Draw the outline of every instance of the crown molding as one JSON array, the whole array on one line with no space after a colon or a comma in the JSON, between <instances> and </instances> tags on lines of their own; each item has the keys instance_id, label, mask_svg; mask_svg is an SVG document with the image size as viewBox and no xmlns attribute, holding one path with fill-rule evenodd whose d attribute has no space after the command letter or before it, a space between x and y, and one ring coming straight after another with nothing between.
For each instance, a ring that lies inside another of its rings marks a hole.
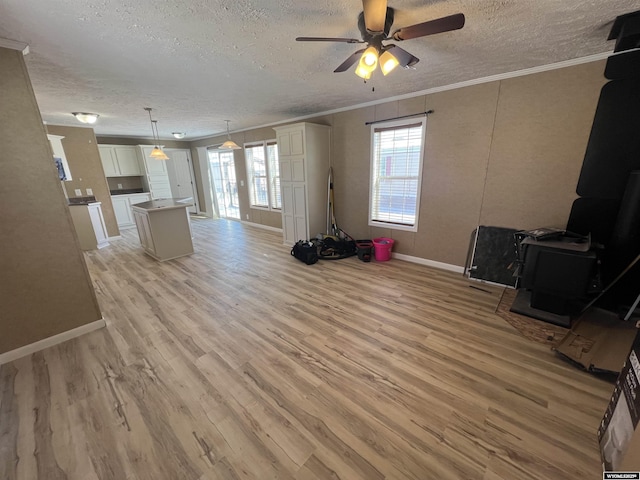
<instances>
[{"instance_id":1,"label":"crown molding","mask_svg":"<svg viewBox=\"0 0 640 480\"><path fill-rule=\"evenodd\" d=\"M547 71L565 68L582 64L589 63L605 59L619 53L610 51L568 60L495 75L470 80L409 93L345 107L306 115L257 126L249 127L237 130L231 133L239 133L256 129L276 126L304 121L318 117L331 115L348 111L421 96L480 84L503 80ZM203 140L223 135L222 133L199 137L191 139L192 142Z\"/></svg>"},{"instance_id":2,"label":"crown molding","mask_svg":"<svg viewBox=\"0 0 640 480\"><path fill-rule=\"evenodd\" d=\"M9 49L22 51L23 55L27 55L29 52L29 45L26 43L13 40L4 38L0 38L0 47Z\"/></svg>"}]
</instances>

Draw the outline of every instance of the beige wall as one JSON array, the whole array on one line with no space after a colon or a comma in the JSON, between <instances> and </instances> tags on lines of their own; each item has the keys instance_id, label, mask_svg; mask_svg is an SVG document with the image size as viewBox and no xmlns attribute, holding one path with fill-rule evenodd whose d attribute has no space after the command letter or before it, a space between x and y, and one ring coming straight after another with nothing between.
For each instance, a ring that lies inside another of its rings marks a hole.
<instances>
[{"instance_id":1,"label":"beige wall","mask_svg":"<svg viewBox=\"0 0 640 480\"><path fill-rule=\"evenodd\" d=\"M3 175L0 180L0 306L0 354L100 319L101 315L82 253L79 248L64 195L52 158L52 154L21 52L0 48L0 135L3 140L0 155Z\"/></svg>"},{"instance_id":2,"label":"beige wall","mask_svg":"<svg viewBox=\"0 0 640 480\"><path fill-rule=\"evenodd\" d=\"M47 129L48 133L56 135L63 136L62 143L72 176L73 180L64 183L67 194L70 198L76 196L74 191L79 188L82 192L82 196L86 195L86 189L91 188L97 201L102 203L101 207L107 231L110 237L114 237L120 234L112 204L109 189L100 158L95 135L93 129L84 127L72 127L48 125Z\"/></svg>"},{"instance_id":3,"label":"beige wall","mask_svg":"<svg viewBox=\"0 0 640 480\"><path fill-rule=\"evenodd\" d=\"M144 185L141 176L125 176L121 177L108 177L107 182L110 190L119 190L118 185L122 189L143 189Z\"/></svg>"},{"instance_id":4,"label":"beige wall","mask_svg":"<svg viewBox=\"0 0 640 480\"><path fill-rule=\"evenodd\" d=\"M477 225L500 226L523 229L545 226L564 226L568 217L600 89L604 82L604 61L591 63L421 96L309 119L305 121L332 126L332 164L335 175L336 214L339 226L356 238L393 237L396 241L394 250L400 253L460 266L464 264L471 232ZM414 233L368 226L370 128L366 122L422 112L431 109L435 112L428 117L418 232ZM246 182L239 189L241 220L281 228L281 213L250 208L243 149L234 151L237 178ZM204 209L208 186L202 174L206 169L207 158L199 159L197 148L220 144L227 138L225 134L192 142L162 141L166 147L191 148L200 207ZM275 133L270 126L232 134L232 139L239 144L275 138ZM149 144L149 140L132 138L98 137L98 143L125 144Z\"/></svg>"},{"instance_id":5,"label":"beige wall","mask_svg":"<svg viewBox=\"0 0 640 480\"><path fill-rule=\"evenodd\" d=\"M600 90L604 82L604 60L591 63L431 94L304 120L332 126L332 164L335 175L335 209L339 226L356 238L390 237L396 239L395 252L460 266L464 264L472 231L479 225L526 229L544 226L566 226ZM370 127L364 123L430 110L435 112L428 116L418 232L414 233L367 226L370 170ZM236 142L273 138L273 129L263 128L231 135ZM221 143L225 137L212 137L191 144L194 161L198 162L196 147ZM266 220L252 212L252 222L281 227L280 218L272 217ZM236 158L239 179L244 178L244 156L238 150ZM241 192L240 205L248 205L248 195L245 188ZM202 181L196 168L198 183Z\"/></svg>"},{"instance_id":6,"label":"beige wall","mask_svg":"<svg viewBox=\"0 0 640 480\"><path fill-rule=\"evenodd\" d=\"M486 187L480 222L485 225L512 226L525 229L541 226L565 227L572 203L576 196L575 191L601 87L606 83L603 75L605 63L603 61L506 80L500 83L500 96L495 122Z\"/></svg>"},{"instance_id":7,"label":"beige wall","mask_svg":"<svg viewBox=\"0 0 640 480\"><path fill-rule=\"evenodd\" d=\"M410 255L461 266L465 260L471 232L479 223L486 169L491 145L496 104L499 94L499 83L493 82L431 95L425 98L425 107L435 111L428 117L420 208L419 231L413 235L414 244L410 245L411 235L405 234L405 238L399 238L395 250ZM392 239L397 236L391 233Z\"/></svg>"}]
</instances>

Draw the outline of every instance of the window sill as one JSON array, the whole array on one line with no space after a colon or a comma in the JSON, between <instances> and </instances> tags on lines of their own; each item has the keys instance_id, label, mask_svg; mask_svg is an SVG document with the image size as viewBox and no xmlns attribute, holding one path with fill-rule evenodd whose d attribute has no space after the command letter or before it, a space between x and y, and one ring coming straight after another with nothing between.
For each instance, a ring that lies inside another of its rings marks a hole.
<instances>
[{"instance_id":1,"label":"window sill","mask_svg":"<svg viewBox=\"0 0 640 480\"><path fill-rule=\"evenodd\" d=\"M376 221L372 220L369 220L368 225L374 227L391 229L392 230L396 230L412 232L418 232L418 224L412 226L410 225L403 225L391 223L381 222Z\"/></svg>"}]
</instances>

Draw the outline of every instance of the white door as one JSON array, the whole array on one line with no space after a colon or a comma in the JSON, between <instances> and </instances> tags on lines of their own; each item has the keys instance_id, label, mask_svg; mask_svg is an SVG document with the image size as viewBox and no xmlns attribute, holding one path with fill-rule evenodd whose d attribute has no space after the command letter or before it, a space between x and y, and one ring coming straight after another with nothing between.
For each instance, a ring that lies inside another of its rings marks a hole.
<instances>
[{"instance_id":1,"label":"white door","mask_svg":"<svg viewBox=\"0 0 640 480\"><path fill-rule=\"evenodd\" d=\"M169 176L172 182L171 189L174 197L183 198L191 197L195 206L189 207L189 213L197 213L196 204L197 197L191 171L190 158L187 150L172 150L168 152L171 159L168 161L172 164L174 171Z\"/></svg>"}]
</instances>

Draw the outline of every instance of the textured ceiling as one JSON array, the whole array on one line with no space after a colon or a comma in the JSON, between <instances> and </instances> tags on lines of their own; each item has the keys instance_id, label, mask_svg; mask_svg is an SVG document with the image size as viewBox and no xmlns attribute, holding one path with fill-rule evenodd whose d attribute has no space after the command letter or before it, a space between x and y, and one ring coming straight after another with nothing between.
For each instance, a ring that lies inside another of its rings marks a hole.
<instances>
[{"instance_id":1,"label":"textured ceiling","mask_svg":"<svg viewBox=\"0 0 640 480\"><path fill-rule=\"evenodd\" d=\"M150 125L144 107L153 107L161 137L170 138L172 131L186 131L186 140L224 132L226 119L231 120L231 131L280 122L285 120L488 76L613 51L614 42L606 40L614 17L637 10L638 0L390 0L388 4L396 10L394 29L460 12L466 14L466 26L461 30L405 41L400 45L421 60L413 69L396 71L384 78L378 70L367 84L350 71L336 74L333 70L361 45L342 43L296 43L295 36L360 37L356 21L363 4L358 0L181 0L2 0L0 7L0 37L30 44L30 53L25 59L43 119L50 124L79 125L69 112L86 111L102 115L94 128L98 135L150 137Z\"/></svg>"}]
</instances>

